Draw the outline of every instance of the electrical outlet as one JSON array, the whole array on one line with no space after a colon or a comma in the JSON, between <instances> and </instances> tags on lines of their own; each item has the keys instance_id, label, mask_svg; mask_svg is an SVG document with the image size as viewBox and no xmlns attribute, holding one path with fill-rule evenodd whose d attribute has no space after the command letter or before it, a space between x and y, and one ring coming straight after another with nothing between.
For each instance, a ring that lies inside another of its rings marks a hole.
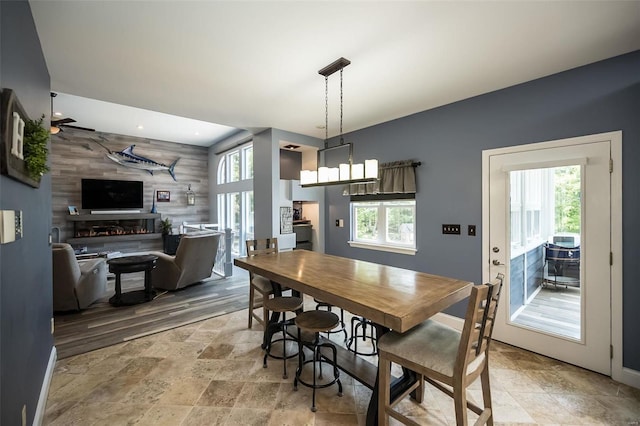
<instances>
[{"instance_id":1,"label":"electrical outlet","mask_svg":"<svg viewBox=\"0 0 640 426\"><path fill-rule=\"evenodd\" d=\"M476 225L468 225L468 235L471 236L476 236Z\"/></svg>"},{"instance_id":2,"label":"electrical outlet","mask_svg":"<svg viewBox=\"0 0 640 426\"><path fill-rule=\"evenodd\" d=\"M443 224L442 227L442 233L445 234L449 234L460 235L461 231L461 227L460 224Z\"/></svg>"}]
</instances>

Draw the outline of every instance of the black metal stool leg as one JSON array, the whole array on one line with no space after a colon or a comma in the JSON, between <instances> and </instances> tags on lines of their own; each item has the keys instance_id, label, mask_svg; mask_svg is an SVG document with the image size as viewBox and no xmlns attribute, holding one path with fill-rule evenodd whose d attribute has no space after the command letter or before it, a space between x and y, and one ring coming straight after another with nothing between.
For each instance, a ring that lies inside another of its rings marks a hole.
<instances>
[{"instance_id":1,"label":"black metal stool leg","mask_svg":"<svg viewBox=\"0 0 640 426\"><path fill-rule=\"evenodd\" d=\"M312 405L311 410L312 412L316 412L315 400L316 390L316 367L317 363L315 360L320 357L317 356L318 351L318 347L314 345L314 352L313 373L313 377L312 398Z\"/></svg>"},{"instance_id":2,"label":"black metal stool leg","mask_svg":"<svg viewBox=\"0 0 640 426\"><path fill-rule=\"evenodd\" d=\"M322 357L320 351L320 346L318 340L319 340L319 336L317 336L314 345L315 358L318 365L319 365L319 373L318 377L319 379L323 379L322 366ZM316 364L316 363L314 363L314 368ZM315 378L315 373L314 376Z\"/></svg>"},{"instance_id":3,"label":"black metal stool leg","mask_svg":"<svg viewBox=\"0 0 640 426\"><path fill-rule=\"evenodd\" d=\"M282 328L283 338L282 342L283 348L283 378L287 380L287 365L286 367L287 359L286 349L287 343L286 326L286 313L283 313L283 319Z\"/></svg>"},{"instance_id":4,"label":"black metal stool leg","mask_svg":"<svg viewBox=\"0 0 640 426\"><path fill-rule=\"evenodd\" d=\"M341 382L339 378L339 373L337 365L337 351L335 346L333 345L328 345L330 348L333 354L334 366L334 378L338 385L339 390L338 391L338 396L341 397L343 396L343 390Z\"/></svg>"},{"instance_id":5,"label":"black metal stool leg","mask_svg":"<svg viewBox=\"0 0 640 426\"><path fill-rule=\"evenodd\" d=\"M296 370L294 381L294 391L298 390L297 384L298 386L298 379L301 373L302 368L304 364L303 351L303 344L302 342L300 329L298 327L297 335L298 339L298 366Z\"/></svg>"}]
</instances>

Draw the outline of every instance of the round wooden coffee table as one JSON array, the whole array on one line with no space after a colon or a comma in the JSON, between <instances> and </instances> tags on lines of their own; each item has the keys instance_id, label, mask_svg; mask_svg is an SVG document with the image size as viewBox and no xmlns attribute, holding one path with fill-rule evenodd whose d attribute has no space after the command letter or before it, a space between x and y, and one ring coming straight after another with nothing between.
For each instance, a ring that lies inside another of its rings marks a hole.
<instances>
[{"instance_id":1,"label":"round wooden coffee table","mask_svg":"<svg viewBox=\"0 0 640 426\"><path fill-rule=\"evenodd\" d=\"M114 273L116 278L115 287L115 295L109 299L110 304L117 306L133 305L150 301L155 297L155 292L151 283L151 271L156 267L157 255L136 255L134 256L125 256L111 259L107 261L109 268L109 272ZM139 290L128 292L123 294L121 290L121 274L126 273L140 272L145 271L144 290Z\"/></svg>"}]
</instances>

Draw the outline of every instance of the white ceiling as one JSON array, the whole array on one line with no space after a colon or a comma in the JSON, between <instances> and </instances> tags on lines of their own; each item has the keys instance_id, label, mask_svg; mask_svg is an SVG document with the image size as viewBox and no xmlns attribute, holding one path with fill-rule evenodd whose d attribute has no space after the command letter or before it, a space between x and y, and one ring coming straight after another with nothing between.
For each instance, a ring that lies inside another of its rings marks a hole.
<instances>
[{"instance_id":1,"label":"white ceiling","mask_svg":"<svg viewBox=\"0 0 640 426\"><path fill-rule=\"evenodd\" d=\"M93 128L101 132L127 135L194 145L209 146L214 141L219 140L238 132L238 129L208 122L117 104L62 93L58 93L53 100L53 111L56 118L72 117L77 122L68 124L76 126Z\"/></svg>"},{"instance_id":2,"label":"white ceiling","mask_svg":"<svg viewBox=\"0 0 640 426\"><path fill-rule=\"evenodd\" d=\"M343 56L353 63L344 69L344 129L345 133L632 51L640 49L640 1L422 1L352 2L306 1L84 1L29 0L51 78L52 90L61 94L54 100L54 109L77 120L75 124L101 131L207 146L242 128L253 132L273 127L324 139L325 103L325 82L316 71ZM329 137L338 134L339 106L339 73L329 77Z\"/></svg>"}]
</instances>

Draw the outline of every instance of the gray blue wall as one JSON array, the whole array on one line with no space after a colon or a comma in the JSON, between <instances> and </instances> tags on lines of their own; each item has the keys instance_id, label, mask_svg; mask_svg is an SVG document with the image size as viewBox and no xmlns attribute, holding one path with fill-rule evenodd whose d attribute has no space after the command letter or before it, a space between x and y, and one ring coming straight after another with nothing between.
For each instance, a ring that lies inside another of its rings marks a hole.
<instances>
[{"instance_id":1,"label":"gray blue wall","mask_svg":"<svg viewBox=\"0 0 640 426\"><path fill-rule=\"evenodd\" d=\"M354 161L375 157L382 162L410 159L422 161L423 165L417 169L417 237L418 253L414 256L351 248L347 244L350 229L328 226L326 234L326 253L398 266L480 282L482 278L482 217L481 154L483 150L619 130L623 131L623 238L624 255L623 278L623 366L640 371L640 322L637 308L640 304L640 268L636 259L640 242L638 211L640 207L640 169L637 164L640 160L640 51L628 54L385 123L348 134L345 141L354 143ZM328 187L326 194L327 224L339 218L349 219L349 198L341 196L341 188ZM477 224L477 237L441 235L442 223ZM463 317L464 312L460 304L451 308L450 313Z\"/></svg>"},{"instance_id":2,"label":"gray blue wall","mask_svg":"<svg viewBox=\"0 0 640 426\"><path fill-rule=\"evenodd\" d=\"M52 282L51 249L48 243L48 237L51 227L51 179L49 173L43 177L39 190L0 175L0 209L23 210L23 239L0 246L0 425L21 425L21 411L24 403L27 407L27 423L32 424L53 341L50 331L50 320L52 316ZM50 80L28 2L24 1L2 2L0 4L0 87L13 89L29 117L36 119L43 114L48 118L50 113Z\"/></svg>"}]
</instances>

